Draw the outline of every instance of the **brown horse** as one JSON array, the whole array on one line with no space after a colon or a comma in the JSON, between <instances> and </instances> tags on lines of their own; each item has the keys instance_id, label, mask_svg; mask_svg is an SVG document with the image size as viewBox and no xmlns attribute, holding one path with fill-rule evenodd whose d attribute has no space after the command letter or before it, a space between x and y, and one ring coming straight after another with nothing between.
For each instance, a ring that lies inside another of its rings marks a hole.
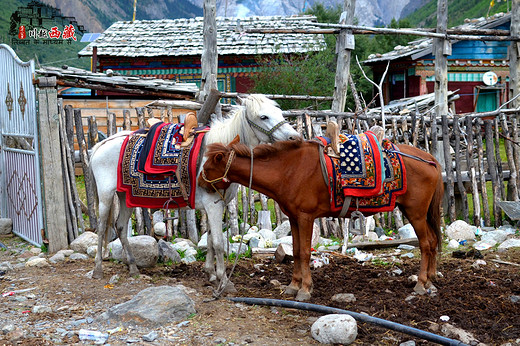
<instances>
[{"instance_id":1,"label":"brown horse","mask_svg":"<svg viewBox=\"0 0 520 346\"><path fill-rule=\"evenodd\" d=\"M249 186L253 152L253 172L251 188L275 200L290 220L293 241L294 265L292 280L284 293L296 296L296 300L309 300L312 292L312 280L309 266L313 223L316 218L329 216L338 217L339 213L331 211L330 201L331 197L324 180L318 152L324 148L316 141L278 141L272 145L259 145L251 152L250 148L234 141L227 146L217 143L208 146L206 154L208 158L199 177L198 184L206 189L225 189L232 181ZM408 187L406 193L397 197L396 203L414 228L419 240L421 255L420 269L415 292L422 294L426 293L436 275L437 253L441 246L440 217L440 205L443 195L443 187L440 167L438 163L431 165L403 155L402 159L406 167L407 183ZM399 150L403 153L430 161L437 162L431 155L419 149L406 145L398 145Z\"/></svg>"}]
</instances>

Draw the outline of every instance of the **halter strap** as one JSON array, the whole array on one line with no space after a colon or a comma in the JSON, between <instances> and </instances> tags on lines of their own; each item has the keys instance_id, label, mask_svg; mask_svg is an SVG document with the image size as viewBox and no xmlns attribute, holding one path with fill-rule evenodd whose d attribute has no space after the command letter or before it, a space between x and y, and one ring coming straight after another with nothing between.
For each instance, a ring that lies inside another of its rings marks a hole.
<instances>
[{"instance_id":1,"label":"halter strap","mask_svg":"<svg viewBox=\"0 0 520 346\"><path fill-rule=\"evenodd\" d=\"M252 127L263 133L268 136L271 142L274 142L274 138L273 133L279 128L285 124L289 122L285 120L281 121L269 130L267 130L263 128L249 119L248 117L247 120L251 127Z\"/></svg>"},{"instance_id":2,"label":"halter strap","mask_svg":"<svg viewBox=\"0 0 520 346\"><path fill-rule=\"evenodd\" d=\"M235 150L231 150L228 160L226 164L226 168L224 173L223 176L215 179L210 180L206 177L204 168L203 171L202 169L201 175L204 181L210 184L219 195L220 195L223 201L224 199L223 195L220 192L215 186L214 184L224 180L225 179L227 179L227 175L231 164L234 159L235 155Z\"/></svg>"},{"instance_id":3,"label":"halter strap","mask_svg":"<svg viewBox=\"0 0 520 346\"><path fill-rule=\"evenodd\" d=\"M436 162L428 160L426 160L414 155L406 154L399 150L385 149L382 150L389 153L394 153L410 158L427 163L435 167L437 166Z\"/></svg>"}]
</instances>

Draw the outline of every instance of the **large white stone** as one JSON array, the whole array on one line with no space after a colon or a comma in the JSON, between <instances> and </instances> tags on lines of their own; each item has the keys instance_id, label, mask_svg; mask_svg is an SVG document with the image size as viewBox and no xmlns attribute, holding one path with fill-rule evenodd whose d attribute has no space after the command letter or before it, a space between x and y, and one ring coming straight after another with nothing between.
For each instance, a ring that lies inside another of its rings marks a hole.
<instances>
[{"instance_id":1,"label":"large white stone","mask_svg":"<svg viewBox=\"0 0 520 346\"><path fill-rule=\"evenodd\" d=\"M454 239L458 241L463 240L475 240L475 231L476 227L470 225L463 220L457 220L449 225L446 229L446 234L449 239Z\"/></svg>"},{"instance_id":2,"label":"large white stone","mask_svg":"<svg viewBox=\"0 0 520 346\"><path fill-rule=\"evenodd\" d=\"M145 235L139 235L141 236L129 237L128 239L132 252L135 258L136 264L139 267L153 267L157 262L159 254L158 251L158 246L156 240L152 237ZM120 239L116 239L115 241L111 242L108 246L111 258L127 263L126 255L123 250Z\"/></svg>"},{"instance_id":3,"label":"large white stone","mask_svg":"<svg viewBox=\"0 0 520 346\"><path fill-rule=\"evenodd\" d=\"M357 334L357 324L355 320L352 316L344 314L331 314L320 317L311 327L311 334L314 339L321 343L330 344L351 344L356 340Z\"/></svg>"},{"instance_id":4,"label":"large white stone","mask_svg":"<svg viewBox=\"0 0 520 346\"><path fill-rule=\"evenodd\" d=\"M276 240L276 235L273 231L266 229L261 229L258 233L260 234L265 241L269 241L272 242Z\"/></svg>"},{"instance_id":5,"label":"large white stone","mask_svg":"<svg viewBox=\"0 0 520 346\"><path fill-rule=\"evenodd\" d=\"M83 233L70 244L70 248L76 252L78 252L86 254L87 252L88 247L93 245L97 245L98 239L98 235L92 232L88 231Z\"/></svg>"},{"instance_id":6,"label":"large white stone","mask_svg":"<svg viewBox=\"0 0 520 346\"><path fill-rule=\"evenodd\" d=\"M289 220L287 220L283 222L273 230L276 235L277 240L278 239L287 236L291 233L291 229Z\"/></svg>"},{"instance_id":7,"label":"large white stone","mask_svg":"<svg viewBox=\"0 0 520 346\"><path fill-rule=\"evenodd\" d=\"M398 229L398 232L401 239L416 238L417 238L416 234L413 227L410 223L407 224Z\"/></svg>"},{"instance_id":8,"label":"large white stone","mask_svg":"<svg viewBox=\"0 0 520 346\"><path fill-rule=\"evenodd\" d=\"M0 235L4 235L11 234L12 232L13 224L12 219L8 218L0 218Z\"/></svg>"},{"instance_id":9,"label":"large white stone","mask_svg":"<svg viewBox=\"0 0 520 346\"><path fill-rule=\"evenodd\" d=\"M520 247L520 239L515 238L511 238L509 239L508 239L498 246L498 250L501 251L505 250L506 249L516 247Z\"/></svg>"}]
</instances>

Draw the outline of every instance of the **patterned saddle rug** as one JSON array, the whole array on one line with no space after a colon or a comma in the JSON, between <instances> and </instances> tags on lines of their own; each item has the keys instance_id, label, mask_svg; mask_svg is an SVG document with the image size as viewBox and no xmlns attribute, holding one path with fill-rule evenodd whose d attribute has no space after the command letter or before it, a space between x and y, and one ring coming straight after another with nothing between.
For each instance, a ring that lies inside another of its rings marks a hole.
<instances>
[{"instance_id":1,"label":"patterned saddle rug","mask_svg":"<svg viewBox=\"0 0 520 346\"><path fill-rule=\"evenodd\" d=\"M125 139L120 152L117 185L117 191L126 193L126 207L165 208L168 201L170 208L183 207L187 206L194 208L197 168L202 141L205 131L196 132L194 140L185 148L178 145L182 140L178 133L182 124L159 123L151 127L154 130L146 134L141 131L136 131ZM188 196L186 201L183 196L181 183L177 180L178 175L184 186Z\"/></svg>"},{"instance_id":2,"label":"patterned saddle rug","mask_svg":"<svg viewBox=\"0 0 520 346\"><path fill-rule=\"evenodd\" d=\"M340 153L340 157L339 161L341 176L341 183L343 187L343 192L345 196L361 197L369 197L378 195L383 192L382 187L385 176L384 166L381 148L380 144L376 136L373 132L368 131L358 135L349 135L341 134L339 147Z\"/></svg>"},{"instance_id":3,"label":"patterned saddle rug","mask_svg":"<svg viewBox=\"0 0 520 346\"><path fill-rule=\"evenodd\" d=\"M383 139L382 146L382 155L384 176L385 178L382 184L382 193L374 196L354 198L348 210L350 212L357 210L363 213L373 214L374 213L392 211L395 207L395 202L397 197L405 193L407 189L406 174L406 170L401 156L397 147L387 139ZM341 159L334 158L326 155L325 160L330 182L331 204L332 211L341 211L345 198L344 180L341 168Z\"/></svg>"}]
</instances>

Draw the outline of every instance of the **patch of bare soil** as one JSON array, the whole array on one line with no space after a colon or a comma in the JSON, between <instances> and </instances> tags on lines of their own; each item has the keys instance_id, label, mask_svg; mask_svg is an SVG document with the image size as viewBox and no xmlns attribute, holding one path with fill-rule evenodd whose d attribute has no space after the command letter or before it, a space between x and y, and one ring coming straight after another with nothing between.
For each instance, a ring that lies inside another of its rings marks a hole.
<instances>
[{"instance_id":1,"label":"patch of bare soil","mask_svg":"<svg viewBox=\"0 0 520 346\"><path fill-rule=\"evenodd\" d=\"M310 335L310 326L320 314L291 309L251 306L212 298L212 287L208 286L201 264L162 266L143 270L139 278L129 277L126 265L104 261L105 278L101 280L88 279L85 274L93 268L93 260L75 262L71 260L44 268L22 268L11 270L0 276L0 293L30 288L36 288L27 292L0 298L0 328L12 324L16 329L0 336L0 344L44 345L81 343L74 332L81 328L114 331L106 342L113 345L195 345L236 344L279 345L301 345L318 344ZM396 262L360 263L346 256L333 255L329 265L313 270L314 292L310 303L325 305L362 313L436 333L443 324L439 318L444 315L451 317L448 322L472 334L481 342L491 345L500 345L520 339L520 303L514 303L510 297L520 295L520 266L493 262L498 258L503 261L520 264L520 251L516 250L500 253L489 251L483 254L486 265L474 268L475 259L456 259L447 252L442 255L438 268L442 275L436 283L438 291L436 296L417 296L407 299L412 294L414 285L407 277L418 273L419 253L416 249L414 258ZM137 326L113 330L119 326L98 324L95 318L112 306L127 301L140 291L153 285L185 285L196 304L197 314L184 323L178 322L154 328ZM276 264L272 259L245 259L238 263L232 279L238 292L235 296L287 299L279 288L273 286L272 279L288 285L292 271L292 263ZM411 336L365 323L358 323L358 336L355 345L396 345L407 340L415 340L417 344L432 344ZM18 250L23 246L17 238L0 239L9 249L0 252L0 263L7 261L15 264L23 251ZM358 300L342 307L330 299L335 293L353 293ZM38 314L30 312L35 305L49 306L52 312ZM142 336L154 330L159 334L154 342L144 342ZM112 286L106 284L115 273L121 278ZM398 268L403 271L399 276L392 272Z\"/></svg>"}]
</instances>

